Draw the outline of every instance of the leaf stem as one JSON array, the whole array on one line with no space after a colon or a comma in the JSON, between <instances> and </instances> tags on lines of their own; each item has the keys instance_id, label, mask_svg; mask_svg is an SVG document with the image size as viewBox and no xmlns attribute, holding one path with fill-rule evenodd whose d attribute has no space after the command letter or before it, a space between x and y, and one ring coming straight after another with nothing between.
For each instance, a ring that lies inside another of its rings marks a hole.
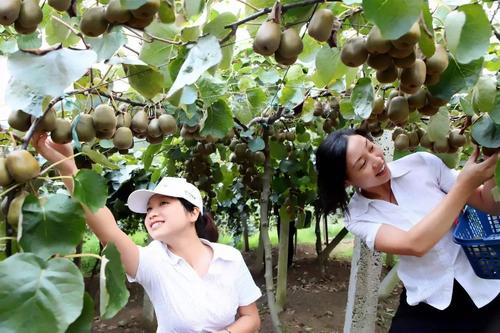
<instances>
[{"instance_id":1,"label":"leaf stem","mask_svg":"<svg viewBox=\"0 0 500 333\"><path fill-rule=\"evenodd\" d=\"M97 259L102 260L102 257L98 255L91 253L82 253L80 254L72 254L66 255L63 257L69 259L73 258L90 257L96 258Z\"/></svg>"}]
</instances>

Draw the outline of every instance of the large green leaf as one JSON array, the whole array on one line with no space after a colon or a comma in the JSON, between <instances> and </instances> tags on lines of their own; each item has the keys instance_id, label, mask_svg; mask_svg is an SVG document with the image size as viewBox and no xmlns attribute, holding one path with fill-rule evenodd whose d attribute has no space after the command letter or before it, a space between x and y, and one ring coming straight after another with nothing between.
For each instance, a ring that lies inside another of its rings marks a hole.
<instances>
[{"instance_id":1,"label":"large green leaf","mask_svg":"<svg viewBox=\"0 0 500 333\"><path fill-rule=\"evenodd\" d=\"M84 212L80 204L71 198L63 194L52 194L40 201L34 195L29 195L24 202L22 212L23 216L22 227L22 235L19 243L25 252L32 252L37 254L43 258L47 258L54 254L66 254L75 252L75 248L82 240L85 229L85 221Z\"/></svg>"},{"instance_id":2,"label":"large green leaf","mask_svg":"<svg viewBox=\"0 0 500 333\"><path fill-rule=\"evenodd\" d=\"M210 135L216 138L223 138L229 131L234 125L233 115L230 108L224 100L220 99L207 109L207 117L205 121L204 125L200 133L201 135L206 136Z\"/></svg>"},{"instance_id":3,"label":"large green leaf","mask_svg":"<svg viewBox=\"0 0 500 333\"><path fill-rule=\"evenodd\" d=\"M163 91L163 75L159 72L150 67L141 65L129 65L123 64L123 67L128 79L130 85L133 88L143 96L149 99L151 99Z\"/></svg>"},{"instance_id":4,"label":"large green leaf","mask_svg":"<svg viewBox=\"0 0 500 333\"><path fill-rule=\"evenodd\" d=\"M2 332L30 333L64 333L69 325L77 319L81 312L83 305L84 284L82 275L78 268L69 260L64 258L56 258L46 261L31 253L18 253L0 262L0 327Z\"/></svg>"},{"instance_id":5,"label":"large green leaf","mask_svg":"<svg viewBox=\"0 0 500 333\"><path fill-rule=\"evenodd\" d=\"M73 196L93 212L95 212L105 206L108 195L107 187L105 178L91 170L81 169L74 178L74 191Z\"/></svg>"},{"instance_id":6,"label":"large green leaf","mask_svg":"<svg viewBox=\"0 0 500 333\"><path fill-rule=\"evenodd\" d=\"M226 94L228 88L226 83L219 78L213 77L207 74L202 76L198 81L196 85L197 85L200 96L204 103L205 107L211 106L215 102Z\"/></svg>"},{"instance_id":7,"label":"large green leaf","mask_svg":"<svg viewBox=\"0 0 500 333\"><path fill-rule=\"evenodd\" d=\"M92 49L96 52L98 56L97 61L102 61L111 58L123 45L127 43L127 39L123 33L121 27L115 27L108 33L106 33L99 37L91 38L93 37L87 37L86 40L92 47Z\"/></svg>"},{"instance_id":8,"label":"large green leaf","mask_svg":"<svg viewBox=\"0 0 500 333\"><path fill-rule=\"evenodd\" d=\"M497 124L500 124L500 90L498 91L496 91L496 93L494 103L492 109L492 110L489 115L490 115L491 119Z\"/></svg>"},{"instance_id":9,"label":"large green leaf","mask_svg":"<svg viewBox=\"0 0 500 333\"><path fill-rule=\"evenodd\" d=\"M90 146L86 145L82 145L82 152L92 160L92 161L110 169L115 170L119 169L119 167L115 164L108 160L107 157L98 151L97 150L93 150Z\"/></svg>"},{"instance_id":10,"label":"large green leaf","mask_svg":"<svg viewBox=\"0 0 500 333\"><path fill-rule=\"evenodd\" d=\"M205 4L205 0L184 0L184 8L187 18L189 18L193 16L198 15L203 11Z\"/></svg>"},{"instance_id":11,"label":"large green leaf","mask_svg":"<svg viewBox=\"0 0 500 333\"><path fill-rule=\"evenodd\" d=\"M486 54L489 45L489 41L491 34L491 27L488 18L481 5L477 4L472 4L459 7L458 9L448 14L446 18L445 25L446 37L449 49L459 63L465 64L480 58Z\"/></svg>"},{"instance_id":12,"label":"large green leaf","mask_svg":"<svg viewBox=\"0 0 500 333\"><path fill-rule=\"evenodd\" d=\"M167 94L167 98L172 96L176 92L185 86L195 83L204 72L216 65L222 60L222 54L221 49L216 37L211 35L199 39L198 42L189 52L186 59L182 65L178 74L172 86Z\"/></svg>"},{"instance_id":13,"label":"large green leaf","mask_svg":"<svg viewBox=\"0 0 500 333\"><path fill-rule=\"evenodd\" d=\"M495 99L497 94L496 87L496 78L489 76L481 76L478 80L472 92L472 104L475 110L479 112L484 112L489 113L493 108L495 103Z\"/></svg>"},{"instance_id":14,"label":"large green leaf","mask_svg":"<svg viewBox=\"0 0 500 333\"><path fill-rule=\"evenodd\" d=\"M316 70L314 74L318 79L314 81L316 85L321 88L327 85L332 81L340 78L346 73L348 68L341 62L340 57L340 51L336 48L331 48L325 45L319 51L316 56L315 65L316 63Z\"/></svg>"},{"instance_id":15,"label":"large green leaf","mask_svg":"<svg viewBox=\"0 0 500 333\"><path fill-rule=\"evenodd\" d=\"M166 43L162 41L155 40L150 43L145 43L141 50L139 58L150 65L161 67L168 63L177 56L178 53L176 45ZM162 24L158 22L154 22L146 28L146 31L153 36L165 39L172 40L175 38L179 31L175 24Z\"/></svg>"},{"instance_id":16,"label":"large green leaf","mask_svg":"<svg viewBox=\"0 0 500 333\"><path fill-rule=\"evenodd\" d=\"M90 333L92 329L92 325L94 318L94 302L91 296L86 292L84 294L84 302L82 311L79 317L70 325L65 333Z\"/></svg>"},{"instance_id":17,"label":"large green leaf","mask_svg":"<svg viewBox=\"0 0 500 333\"><path fill-rule=\"evenodd\" d=\"M100 274L100 314L103 319L107 319L111 318L122 308L128 303L129 292L125 284L125 274L119 253L116 247L113 243L108 243L102 253L102 260Z\"/></svg>"},{"instance_id":18,"label":"large green leaf","mask_svg":"<svg viewBox=\"0 0 500 333\"><path fill-rule=\"evenodd\" d=\"M148 171L150 170L151 164L156 153L161 149L161 145L157 144L152 144L147 147L142 156L142 161L144 165L144 169Z\"/></svg>"},{"instance_id":19,"label":"large green leaf","mask_svg":"<svg viewBox=\"0 0 500 333\"><path fill-rule=\"evenodd\" d=\"M448 135L450 128L449 110L445 107L441 107L435 115L431 116L429 122L427 132L429 137L431 141L438 141L444 139Z\"/></svg>"},{"instance_id":20,"label":"large green leaf","mask_svg":"<svg viewBox=\"0 0 500 333\"><path fill-rule=\"evenodd\" d=\"M419 46L423 54L427 57L431 57L435 52L434 31L432 21L432 15L430 11L428 3L424 1L422 8L423 22L421 22L421 36L419 42Z\"/></svg>"},{"instance_id":21,"label":"large green leaf","mask_svg":"<svg viewBox=\"0 0 500 333\"><path fill-rule=\"evenodd\" d=\"M232 13L228 12L225 12L218 15L212 20L210 21L204 26L203 31L204 34L210 34L220 39L226 36L231 30L223 27L237 21L237 17Z\"/></svg>"},{"instance_id":22,"label":"large green leaf","mask_svg":"<svg viewBox=\"0 0 500 333\"><path fill-rule=\"evenodd\" d=\"M126 9L130 9L131 10L136 9L145 4L148 0L120 0L121 6Z\"/></svg>"},{"instance_id":23,"label":"large green leaf","mask_svg":"<svg viewBox=\"0 0 500 333\"><path fill-rule=\"evenodd\" d=\"M441 75L440 81L436 84L428 87L433 96L441 99L448 100L456 93L457 93L464 89L472 87L477 81L482 68L483 58L478 59L466 64L461 64L455 61L454 57L450 57L449 65L445 71Z\"/></svg>"},{"instance_id":24,"label":"large green leaf","mask_svg":"<svg viewBox=\"0 0 500 333\"><path fill-rule=\"evenodd\" d=\"M374 94L373 89L370 78L360 78L356 84L352 92L351 98L351 102L353 106L355 114L362 119L366 119L370 116L372 109L372 105L374 98Z\"/></svg>"},{"instance_id":25,"label":"large green leaf","mask_svg":"<svg viewBox=\"0 0 500 333\"><path fill-rule=\"evenodd\" d=\"M472 125L471 135L478 144L485 147L494 148L500 147L500 125L495 124L492 120L488 115L484 115Z\"/></svg>"},{"instance_id":26,"label":"large green leaf","mask_svg":"<svg viewBox=\"0 0 500 333\"><path fill-rule=\"evenodd\" d=\"M53 19L51 15L49 20L45 29L45 33L47 42L51 45L59 43L66 47L76 45L81 39L68 28L68 27L57 20ZM57 18L71 26L77 25L78 21L76 17L70 19L67 15L62 15ZM52 15L57 17L57 14L52 14Z\"/></svg>"},{"instance_id":27,"label":"large green leaf","mask_svg":"<svg viewBox=\"0 0 500 333\"><path fill-rule=\"evenodd\" d=\"M363 7L365 15L367 18L378 26L384 38L389 39L397 39L410 30L410 28L417 20L420 16L423 2L422 0L407 0L403 1L399 0L363 0Z\"/></svg>"},{"instance_id":28,"label":"large green leaf","mask_svg":"<svg viewBox=\"0 0 500 333\"><path fill-rule=\"evenodd\" d=\"M20 34L17 35L16 38L19 49L37 49L41 47L42 45L42 37L39 30L36 30L35 32L26 35Z\"/></svg>"}]
</instances>

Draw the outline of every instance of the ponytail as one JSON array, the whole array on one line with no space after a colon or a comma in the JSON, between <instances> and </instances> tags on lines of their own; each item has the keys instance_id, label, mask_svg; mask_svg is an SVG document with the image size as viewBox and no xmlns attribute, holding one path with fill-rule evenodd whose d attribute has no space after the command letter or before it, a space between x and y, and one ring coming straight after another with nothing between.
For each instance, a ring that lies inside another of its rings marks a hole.
<instances>
[{"instance_id":1,"label":"ponytail","mask_svg":"<svg viewBox=\"0 0 500 333\"><path fill-rule=\"evenodd\" d=\"M202 214L200 213L195 223L195 229L197 234L199 238L205 239L211 242L217 242L218 238L218 231L213 219L210 213L205 212ZM188 212L193 212L195 207L192 203L183 198L177 198Z\"/></svg>"}]
</instances>

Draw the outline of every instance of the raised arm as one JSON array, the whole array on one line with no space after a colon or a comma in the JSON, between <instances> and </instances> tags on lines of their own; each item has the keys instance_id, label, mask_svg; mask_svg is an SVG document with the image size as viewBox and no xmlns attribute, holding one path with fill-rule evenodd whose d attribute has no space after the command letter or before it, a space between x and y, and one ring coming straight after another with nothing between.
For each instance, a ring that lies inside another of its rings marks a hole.
<instances>
[{"instance_id":1,"label":"raised arm","mask_svg":"<svg viewBox=\"0 0 500 333\"><path fill-rule=\"evenodd\" d=\"M91 230L94 232L101 243L106 244L113 241L120 253L122 262L128 275L135 277L139 260L139 254L138 249L134 242L117 226L116 221L110 210L106 207L99 209L96 213L92 213L87 207L84 207L86 221ZM37 133L33 138L33 145L40 154L46 159L53 164L58 163L55 167L61 176L74 176L79 171L72 156L73 152L71 144L67 144L63 145L54 143L45 133ZM69 192L73 193L74 184L72 178L65 178L64 183Z\"/></svg>"},{"instance_id":2,"label":"raised arm","mask_svg":"<svg viewBox=\"0 0 500 333\"><path fill-rule=\"evenodd\" d=\"M456 182L449 192L437 206L417 224L407 231L402 230L396 227L390 225L384 224L380 227L375 238L375 249L383 252L401 255L423 256L449 231L464 205L470 201L469 199L474 196L477 192L482 190L481 184L490 182L494 174L497 158L496 154L481 163L476 163L479 152L477 148L469 159L458 177Z\"/></svg>"}]
</instances>

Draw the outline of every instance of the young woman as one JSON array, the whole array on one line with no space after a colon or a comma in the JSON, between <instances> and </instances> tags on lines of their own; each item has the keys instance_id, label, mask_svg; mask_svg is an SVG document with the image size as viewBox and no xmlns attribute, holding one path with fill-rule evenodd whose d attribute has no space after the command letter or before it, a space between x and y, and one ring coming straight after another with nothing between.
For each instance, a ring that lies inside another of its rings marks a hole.
<instances>
[{"instance_id":1,"label":"young woman","mask_svg":"<svg viewBox=\"0 0 500 333\"><path fill-rule=\"evenodd\" d=\"M316 153L316 166L318 174L318 191L324 214L334 213L338 208L344 213L346 226L352 233L362 238L371 249L401 256L398 274L404 285L399 307L392 322L391 333L499 332L498 319L500 315L500 280L486 280L476 276L461 247L453 242L451 230L456 218L465 204L495 215L500 215L500 205L493 200L490 191L495 185L493 177L497 157L493 155L480 163L476 161L479 153L477 148L460 173L448 169L438 157L424 152L414 153L388 164L384 161L383 150L373 142L370 136L357 129L344 129L331 133L320 145ZM354 186L355 192L349 202L348 186Z\"/></svg>"},{"instance_id":2,"label":"young woman","mask_svg":"<svg viewBox=\"0 0 500 333\"><path fill-rule=\"evenodd\" d=\"M239 251L229 246L214 243L217 239L217 231L209 214L204 212L201 195L197 188L181 178L166 177L161 180L154 190L136 190L129 196L128 205L132 211L145 214L145 226L153 241L146 247L137 246L126 234L119 229L113 216L109 209L105 207L94 213L85 208L86 219L89 226L103 244L113 242L119 250L124 267L130 281L136 281L142 285L153 303L158 323L157 332L166 333L180 332L185 333L215 332L224 333L245 333L256 332L260 327L260 320L255 301L261 296L261 291L255 284ZM53 143L45 133L34 136L33 144L41 155L54 164L72 155L73 150L70 144L62 145ZM75 162L70 158L55 166L62 176L74 176L78 171ZM73 188L72 179L66 179L65 184L71 194Z\"/></svg>"}]
</instances>

